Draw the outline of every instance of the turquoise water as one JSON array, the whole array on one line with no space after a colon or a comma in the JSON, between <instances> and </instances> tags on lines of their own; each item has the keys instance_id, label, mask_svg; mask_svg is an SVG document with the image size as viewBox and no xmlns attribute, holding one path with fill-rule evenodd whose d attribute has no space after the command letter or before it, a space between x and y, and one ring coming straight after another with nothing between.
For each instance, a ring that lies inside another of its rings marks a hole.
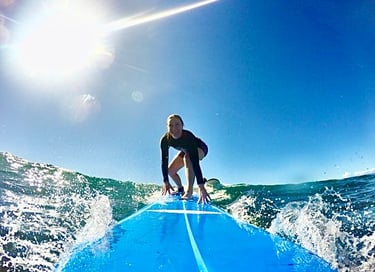
<instances>
[{"instance_id":1,"label":"turquoise water","mask_svg":"<svg viewBox=\"0 0 375 272\"><path fill-rule=\"evenodd\" d=\"M92 177L46 164L29 162L8 153L0 153L0 271L53 271L55 266L76 244L101 237L110 226L156 199L160 194L160 184L145 184ZM277 233L301 245L325 259L340 271L375 271L375 175L368 175L347 179L280 185L258 185L240 184L224 186L216 179L209 180L207 187L213 199L214 204L225 209L237 218L251 223L273 233Z\"/></svg>"}]
</instances>

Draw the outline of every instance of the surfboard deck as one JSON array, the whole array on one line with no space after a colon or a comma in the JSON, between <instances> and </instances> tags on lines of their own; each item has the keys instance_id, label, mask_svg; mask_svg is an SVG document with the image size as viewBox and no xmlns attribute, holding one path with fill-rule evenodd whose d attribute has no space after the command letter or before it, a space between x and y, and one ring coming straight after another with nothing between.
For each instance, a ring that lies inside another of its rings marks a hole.
<instances>
[{"instance_id":1,"label":"surfboard deck","mask_svg":"<svg viewBox=\"0 0 375 272\"><path fill-rule=\"evenodd\" d=\"M212 205L197 204L196 200L190 201L185 201L169 196L142 209L136 213L118 223L102 238L74 251L65 265L61 266L56 270L68 271L186 271L315 271L335 271L329 264L317 256L293 243L249 224L239 222L227 213Z\"/></svg>"}]
</instances>

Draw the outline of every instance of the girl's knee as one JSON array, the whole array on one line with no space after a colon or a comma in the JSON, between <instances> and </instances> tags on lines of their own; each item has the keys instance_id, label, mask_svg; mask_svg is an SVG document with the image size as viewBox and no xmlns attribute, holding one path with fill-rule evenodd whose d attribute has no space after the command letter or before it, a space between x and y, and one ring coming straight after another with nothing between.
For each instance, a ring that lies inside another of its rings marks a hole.
<instances>
[{"instance_id":1,"label":"girl's knee","mask_svg":"<svg viewBox=\"0 0 375 272\"><path fill-rule=\"evenodd\" d=\"M168 171L169 176L173 177L174 176L177 174L177 170L176 172L175 169L169 168Z\"/></svg>"},{"instance_id":2,"label":"girl's knee","mask_svg":"<svg viewBox=\"0 0 375 272\"><path fill-rule=\"evenodd\" d=\"M172 166L168 168L168 173L170 177L174 177L174 176L178 175L178 171L182 168L178 167L174 167Z\"/></svg>"}]
</instances>

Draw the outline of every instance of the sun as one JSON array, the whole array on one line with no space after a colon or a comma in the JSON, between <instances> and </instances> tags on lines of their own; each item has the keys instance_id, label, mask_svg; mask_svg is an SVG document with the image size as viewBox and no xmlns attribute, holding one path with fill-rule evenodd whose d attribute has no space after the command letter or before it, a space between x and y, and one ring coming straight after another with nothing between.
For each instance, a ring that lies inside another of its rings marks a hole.
<instances>
[{"instance_id":1,"label":"sun","mask_svg":"<svg viewBox=\"0 0 375 272\"><path fill-rule=\"evenodd\" d=\"M44 12L34 13L26 20L27 24L19 24L16 38L12 48L12 63L16 66L16 70L18 74L29 77L33 79L47 79L54 82L77 77L88 71L96 65L99 59L103 63L103 56L107 56L112 54L106 47L105 37L102 28L103 24L100 19L100 13L94 8L76 4L72 4L71 1L50 6Z\"/></svg>"},{"instance_id":2,"label":"sun","mask_svg":"<svg viewBox=\"0 0 375 272\"><path fill-rule=\"evenodd\" d=\"M114 54L109 37L119 30L158 20L185 12L216 2L218 0L209 0L201 1L175 8L165 10L150 14L122 18L118 20L109 22L105 18L105 9L96 5L92 2L87 0L76 1L63 0L59 1L46 1L43 8L37 8L30 2L29 12L18 21L12 20L17 26L14 31L14 38L9 51L9 65L17 80L24 82L26 78L34 82L53 83L66 83L72 80L84 78L98 68L104 69L109 68L114 60Z\"/></svg>"}]
</instances>

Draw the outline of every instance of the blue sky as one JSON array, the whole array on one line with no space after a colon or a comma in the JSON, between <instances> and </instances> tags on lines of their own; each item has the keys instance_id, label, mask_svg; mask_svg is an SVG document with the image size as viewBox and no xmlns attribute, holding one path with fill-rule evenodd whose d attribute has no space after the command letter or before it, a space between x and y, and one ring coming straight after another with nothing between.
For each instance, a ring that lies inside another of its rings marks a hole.
<instances>
[{"instance_id":1,"label":"blue sky","mask_svg":"<svg viewBox=\"0 0 375 272\"><path fill-rule=\"evenodd\" d=\"M165 120L170 113L179 113L185 121L185 127L207 142L210 152L201 165L205 176L218 178L225 183L251 183L260 184L291 183L344 177L373 171L375 167L375 2L370 0L358 1L243 1L239 0L211 2L206 5L160 19L153 19L152 15L189 6L199 1L119 1L91 1L85 13L93 12L99 26L112 26L112 30L101 36L101 46L94 48L96 59L88 64L64 62L71 58L78 62L85 51L75 55L68 50L84 45L93 38L87 34L61 35L64 29L42 20L60 14L60 9L55 6L56 1L16 1L8 7L0 0L0 149L33 161L46 162L94 176L141 182L161 182L159 139L166 129ZM37 35L36 29L51 25L48 34ZM31 46L25 37L38 38ZM60 69L61 62L68 66L68 71ZM61 1L67 11L69 1ZM148 22L137 22L141 18L149 18ZM129 21L138 23L133 26L126 26ZM63 22L76 22L70 17ZM114 28L115 22L122 27Z\"/></svg>"}]
</instances>

